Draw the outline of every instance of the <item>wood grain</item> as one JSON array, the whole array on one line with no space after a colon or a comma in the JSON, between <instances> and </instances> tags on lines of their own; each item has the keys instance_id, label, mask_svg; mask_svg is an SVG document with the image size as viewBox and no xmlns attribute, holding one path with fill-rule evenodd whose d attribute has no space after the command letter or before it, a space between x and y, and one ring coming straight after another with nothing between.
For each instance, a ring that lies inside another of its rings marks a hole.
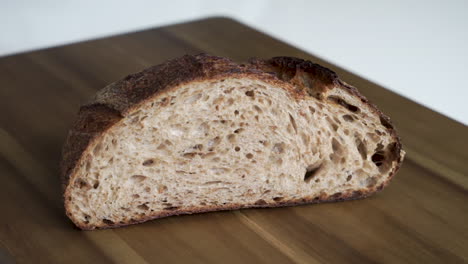
<instances>
[{"instance_id":1,"label":"wood grain","mask_svg":"<svg viewBox=\"0 0 468 264\"><path fill-rule=\"evenodd\" d=\"M432 263L468 263L468 170L466 164L468 153L467 127L389 91L352 73L227 18L210 18L202 20L159 28L0 58L0 180L0 263L175 263L179 262L200 263ZM379 106L396 124L408 153L404 166L390 186L380 194L364 200L348 202L272 209L254 209L167 218L121 229L86 232L76 230L63 214L58 168L61 146L79 106L97 90L127 74L181 55L205 52L244 61L250 57L294 56L309 59L333 69L347 82L358 87L364 95Z\"/></svg>"}]
</instances>

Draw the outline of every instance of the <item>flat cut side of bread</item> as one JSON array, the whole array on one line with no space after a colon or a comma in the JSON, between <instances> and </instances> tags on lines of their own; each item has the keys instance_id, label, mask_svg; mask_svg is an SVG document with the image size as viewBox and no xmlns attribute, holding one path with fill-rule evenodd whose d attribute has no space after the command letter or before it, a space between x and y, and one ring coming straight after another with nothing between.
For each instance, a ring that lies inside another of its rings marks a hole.
<instances>
[{"instance_id":1,"label":"flat cut side of bread","mask_svg":"<svg viewBox=\"0 0 468 264\"><path fill-rule=\"evenodd\" d=\"M253 59L248 64L239 65L227 59L202 54L179 58L129 76L101 90L92 101L80 109L77 120L70 132L63 151L62 169L66 213L80 229L108 228L132 224L166 216L251 207L270 207L363 198L384 188L399 168L404 156L400 141L389 119L352 87L344 83L331 71L316 64L295 58L279 57L268 60Z\"/></svg>"}]
</instances>

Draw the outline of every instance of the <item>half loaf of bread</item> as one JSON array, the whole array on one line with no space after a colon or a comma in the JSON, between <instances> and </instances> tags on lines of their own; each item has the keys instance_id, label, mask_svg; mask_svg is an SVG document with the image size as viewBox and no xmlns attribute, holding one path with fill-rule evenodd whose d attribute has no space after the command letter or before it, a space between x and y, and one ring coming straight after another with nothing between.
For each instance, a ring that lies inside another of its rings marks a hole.
<instances>
[{"instance_id":1,"label":"half loaf of bread","mask_svg":"<svg viewBox=\"0 0 468 264\"><path fill-rule=\"evenodd\" d=\"M62 171L66 214L81 230L122 226L173 215L253 207L272 207L363 198L380 190L387 185L400 166L404 156L399 139L389 119L356 90L339 79L334 72L311 62L289 57L278 57L267 60L254 59L246 64L237 64L228 59L203 54L178 58L129 76L102 89L91 102L81 107L76 121L70 131L63 150Z\"/></svg>"}]
</instances>

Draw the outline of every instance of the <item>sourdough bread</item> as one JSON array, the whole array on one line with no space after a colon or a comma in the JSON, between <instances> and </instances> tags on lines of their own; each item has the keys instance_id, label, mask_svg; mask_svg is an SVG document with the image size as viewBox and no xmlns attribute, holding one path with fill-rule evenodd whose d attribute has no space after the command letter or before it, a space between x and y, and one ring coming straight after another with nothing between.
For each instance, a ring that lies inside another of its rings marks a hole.
<instances>
[{"instance_id":1,"label":"sourdough bread","mask_svg":"<svg viewBox=\"0 0 468 264\"><path fill-rule=\"evenodd\" d=\"M253 59L249 63L240 65L224 58L202 54L178 58L129 76L104 88L87 104L81 107L76 121L69 134L63 149L62 171L66 214L81 229L107 228L132 224L166 216L251 207L270 207L363 198L384 188L399 168L404 156L399 139L390 120L356 90L339 79L334 72L308 61L287 57L278 57L267 60Z\"/></svg>"}]
</instances>

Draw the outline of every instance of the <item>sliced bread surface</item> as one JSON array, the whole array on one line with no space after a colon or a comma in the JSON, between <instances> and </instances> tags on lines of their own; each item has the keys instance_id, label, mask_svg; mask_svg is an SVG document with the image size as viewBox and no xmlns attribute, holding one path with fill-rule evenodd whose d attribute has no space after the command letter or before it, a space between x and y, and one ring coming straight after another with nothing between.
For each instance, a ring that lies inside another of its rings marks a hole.
<instances>
[{"instance_id":1,"label":"sliced bread surface","mask_svg":"<svg viewBox=\"0 0 468 264\"><path fill-rule=\"evenodd\" d=\"M363 198L384 188L399 168L404 156L400 141L390 120L355 89L341 81L332 71L311 62L289 57L278 57L267 60L253 59L247 64L239 65L228 59L202 54L194 56L188 55L128 76L122 80L109 85L99 92L92 101L81 108L63 149L62 171L66 214L80 229L116 227L173 215L252 207L269 207Z\"/></svg>"}]
</instances>

